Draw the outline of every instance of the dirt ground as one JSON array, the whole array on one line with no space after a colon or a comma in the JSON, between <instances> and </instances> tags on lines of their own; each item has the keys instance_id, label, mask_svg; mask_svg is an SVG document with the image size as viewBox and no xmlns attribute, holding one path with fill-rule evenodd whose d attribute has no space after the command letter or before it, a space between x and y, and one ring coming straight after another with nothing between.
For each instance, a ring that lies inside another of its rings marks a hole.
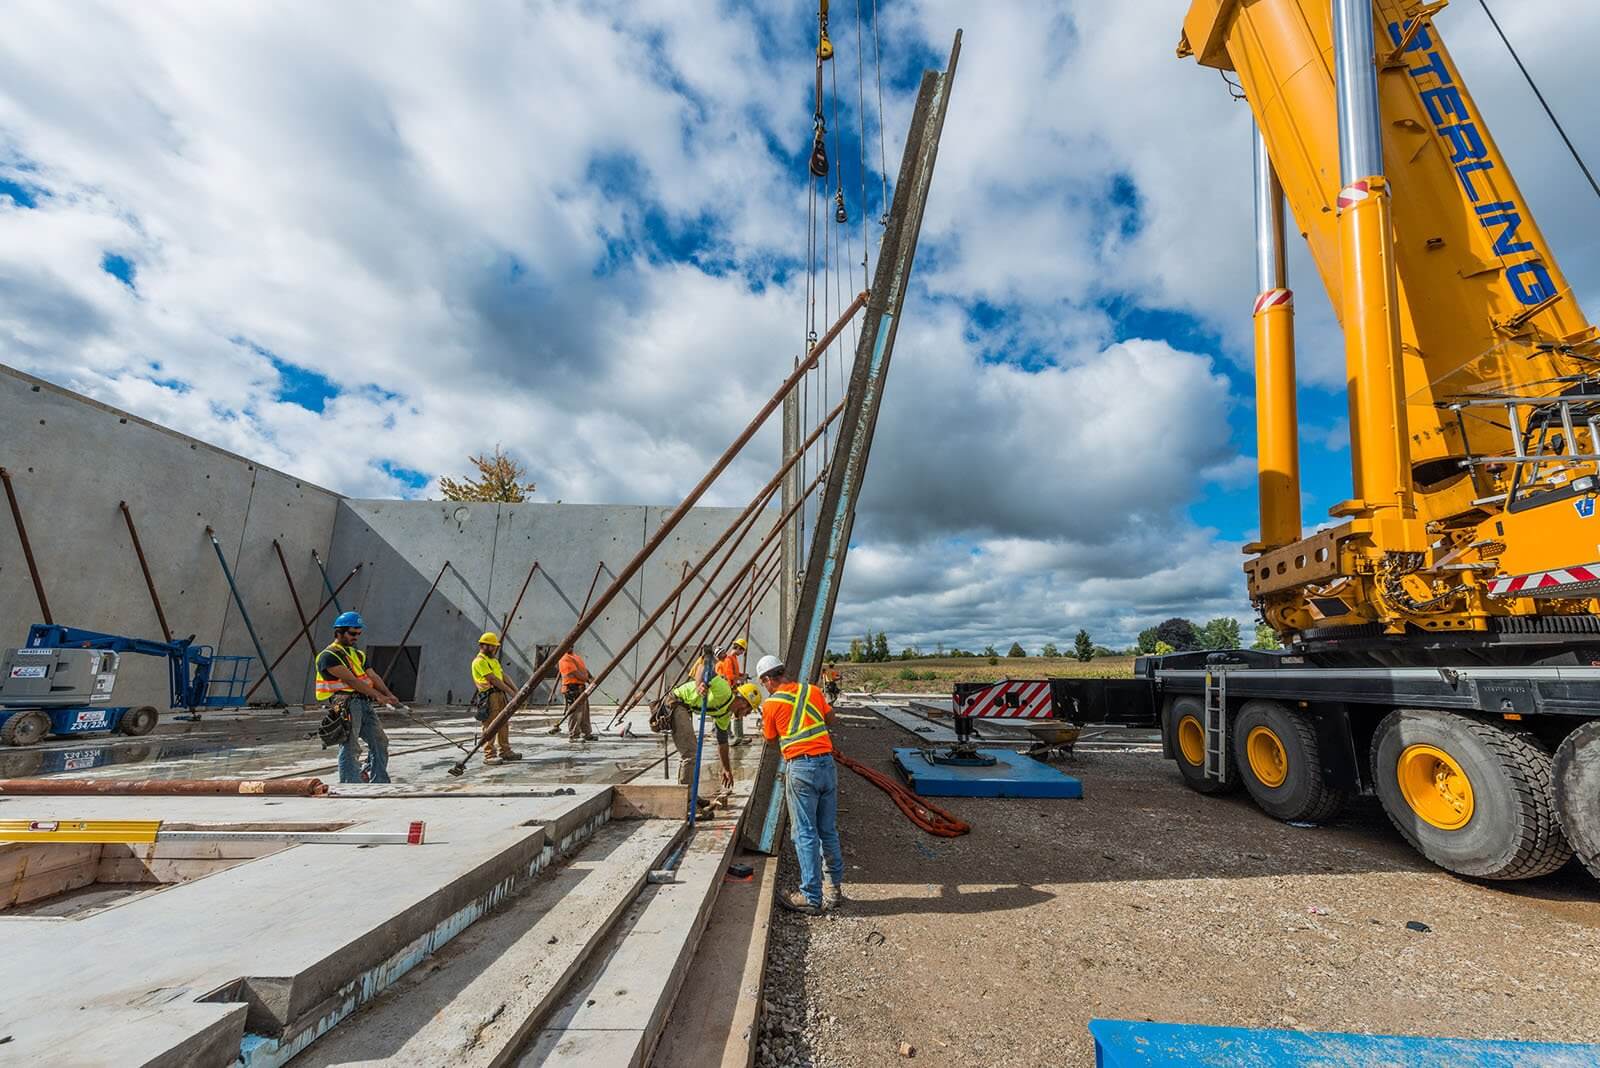
<instances>
[{"instance_id":1,"label":"dirt ground","mask_svg":"<svg viewBox=\"0 0 1600 1068\"><path fill-rule=\"evenodd\" d=\"M1268 819L1242 795L1218 800L1188 792L1169 763L1150 753L1093 752L1059 766L1085 783L1083 800L951 800L939 802L974 826L970 836L937 839L913 827L881 792L853 773L841 772L841 827L851 901L843 911L812 919L775 912L759 1065L847 1068L905 1063L900 1043L912 1045L915 1063L962 1066L1093 1065L1088 1020L1109 1017L1241 1026L1600 1042L1600 886L1575 866L1544 879L1510 884L1473 883L1431 867L1406 846L1375 803L1355 802L1333 823L1303 830ZM888 770L891 746L910 744L910 735L869 712L844 709L836 736L854 758ZM794 886L793 852L786 852L782 889Z\"/></svg>"}]
</instances>

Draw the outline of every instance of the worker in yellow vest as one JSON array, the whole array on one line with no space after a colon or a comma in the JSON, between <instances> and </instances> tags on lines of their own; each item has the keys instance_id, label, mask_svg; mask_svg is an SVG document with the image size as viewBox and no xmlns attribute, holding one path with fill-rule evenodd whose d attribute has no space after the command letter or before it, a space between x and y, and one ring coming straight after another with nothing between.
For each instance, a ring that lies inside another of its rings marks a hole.
<instances>
[{"instance_id":1,"label":"worker in yellow vest","mask_svg":"<svg viewBox=\"0 0 1600 1068\"><path fill-rule=\"evenodd\" d=\"M392 709L400 703L377 673L368 669L365 654L357 647L364 629L364 621L358 613L347 610L334 620L334 641L319 654L316 661L316 699L329 707L322 733L326 744L341 743L338 765L341 784L362 782L361 743L365 742L369 748L370 782L390 783L387 769L388 749L387 736L377 718L374 701Z\"/></svg>"},{"instance_id":2,"label":"worker in yellow vest","mask_svg":"<svg viewBox=\"0 0 1600 1068\"><path fill-rule=\"evenodd\" d=\"M491 736L486 729L503 710L508 700L516 694L515 688L506 678L499 657L501 641L496 632L484 632L479 638L477 654L471 664L471 675L476 690L472 706L475 717L485 724L483 743L484 763L490 765L521 760L523 756L511 749L509 735L509 717L505 717L498 729Z\"/></svg>"},{"instance_id":3,"label":"worker in yellow vest","mask_svg":"<svg viewBox=\"0 0 1600 1068\"><path fill-rule=\"evenodd\" d=\"M790 826L800 871L800 888L777 896L780 907L812 916L844 904L842 852L837 829L838 783L829 727L834 711L819 687L800 684L789 676L785 666L776 656L766 655L757 663L757 676L769 695L761 706L763 734L768 741L777 742L786 765L785 787ZM830 886L824 898L820 871L825 861Z\"/></svg>"},{"instance_id":4,"label":"worker in yellow vest","mask_svg":"<svg viewBox=\"0 0 1600 1068\"><path fill-rule=\"evenodd\" d=\"M703 692L706 714L714 729L721 772L722 793L731 791L734 781L729 744L731 725L753 708L760 700L759 690L747 683L733 688L722 675L713 675ZM674 689L668 699L671 713L670 733L680 757L678 783L691 785L698 744L698 717L702 700L700 684L691 680Z\"/></svg>"}]
</instances>

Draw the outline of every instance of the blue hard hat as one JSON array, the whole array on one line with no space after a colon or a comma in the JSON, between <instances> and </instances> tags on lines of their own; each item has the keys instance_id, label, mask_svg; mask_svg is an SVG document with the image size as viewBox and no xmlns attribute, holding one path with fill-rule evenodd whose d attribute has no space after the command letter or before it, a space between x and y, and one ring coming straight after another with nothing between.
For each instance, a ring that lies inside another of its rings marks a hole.
<instances>
[{"instance_id":1,"label":"blue hard hat","mask_svg":"<svg viewBox=\"0 0 1600 1068\"><path fill-rule=\"evenodd\" d=\"M335 629L364 629L364 621L358 612L352 611L346 611L336 617L333 625Z\"/></svg>"}]
</instances>

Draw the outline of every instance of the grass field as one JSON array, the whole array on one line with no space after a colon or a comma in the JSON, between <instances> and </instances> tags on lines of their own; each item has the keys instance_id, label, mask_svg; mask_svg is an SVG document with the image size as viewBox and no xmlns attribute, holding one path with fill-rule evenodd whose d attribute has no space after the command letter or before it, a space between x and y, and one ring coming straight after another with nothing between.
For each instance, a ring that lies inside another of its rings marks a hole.
<instances>
[{"instance_id":1,"label":"grass field","mask_svg":"<svg viewBox=\"0 0 1600 1068\"><path fill-rule=\"evenodd\" d=\"M992 666L987 658L929 659L854 664L846 662L839 663L845 690L859 692L934 693L949 694L955 682L991 682L1011 678L1023 679L1057 677L1098 678L1132 677L1133 657L1114 656L1081 662L1073 658L999 658Z\"/></svg>"}]
</instances>

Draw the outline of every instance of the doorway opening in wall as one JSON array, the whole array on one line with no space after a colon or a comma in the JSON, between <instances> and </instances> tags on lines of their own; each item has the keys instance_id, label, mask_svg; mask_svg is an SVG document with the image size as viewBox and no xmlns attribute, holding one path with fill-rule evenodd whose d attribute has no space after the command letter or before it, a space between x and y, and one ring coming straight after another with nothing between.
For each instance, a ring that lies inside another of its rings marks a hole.
<instances>
[{"instance_id":1,"label":"doorway opening in wall","mask_svg":"<svg viewBox=\"0 0 1600 1068\"><path fill-rule=\"evenodd\" d=\"M380 674L389 688L403 703L415 702L421 655L421 645L406 645L403 650L396 646L375 645L368 648L368 661Z\"/></svg>"}]
</instances>

